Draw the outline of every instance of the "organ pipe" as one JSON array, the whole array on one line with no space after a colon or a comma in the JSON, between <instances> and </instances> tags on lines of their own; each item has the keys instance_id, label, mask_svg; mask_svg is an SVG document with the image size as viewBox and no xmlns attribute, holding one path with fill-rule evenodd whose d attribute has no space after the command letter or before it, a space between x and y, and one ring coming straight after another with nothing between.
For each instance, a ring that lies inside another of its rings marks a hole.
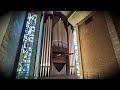
<instances>
[{"instance_id":1,"label":"organ pipe","mask_svg":"<svg viewBox=\"0 0 120 90\"><path fill-rule=\"evenodd\" d=\"M53 63L53 61L50 65L51 59L51 47L67 48L68 48L68 50L69 52L67 53L74 53L74 43L73 45L74 39L74 35L72 31L72 29L70 25L67 27L68 29L68 33L66 27L65 26L65 22L60 18L54 25L54 26L52 25L53 19L52 20L48 14L46 21L45 19L44 23L43 32L43 36L41 48L40 66L40 77L49 77L52 75L53 76L67 75L66 74L66 63L64 62L65 64L60 72L56 69L56 67ZM64 57L69 57L70 67L70 72L71 74L75 74L75 61L74 54L72 55L66 56ZM67 36L67 32L68 34L69 45L68 46ZM51 70L50 68L51 66ZM51 72L51 75L50 74Z\"/></svg>"}]
</instances>

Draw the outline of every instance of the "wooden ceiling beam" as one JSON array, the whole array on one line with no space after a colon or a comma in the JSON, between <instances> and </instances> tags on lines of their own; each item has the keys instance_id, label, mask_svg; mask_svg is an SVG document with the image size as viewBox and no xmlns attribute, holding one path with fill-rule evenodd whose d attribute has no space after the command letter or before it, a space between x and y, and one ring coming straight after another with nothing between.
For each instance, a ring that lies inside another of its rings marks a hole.
<instances>
[{"instance_id":1,"label":"wooden ceiling beam","mask_svg":"<svg viewBox=\"0 0 120 90\"><path fill-rule=\"evenodd\" d=\"M94 11L76 11L68 18L68 22L72 25L74 26L85 19L88 15L89 17L89 14L92 14L90 13Z\"/></svg>"},{"instance_id":2,"label":"wooden ceiling beam","mask_svg":"<svg viewBox=\"0 0 120 90\"><path fill-rule=\"evenodd\" d=\"M71 11L67 16L68 21L73 15L74 15L76 11Z\"/></svg>"},{"instance_id":3,"label":"wooden ceiling beam","mask_svg":"<svg viewBox=\"0 0 120 90\"><path fill-rule=\"evenodd\" d=\"M78 23L76 24L79 26L81 24L93 15L95 14L95 11L92 11L90 14L83 19Z\"/></svg>"}]
</instances>

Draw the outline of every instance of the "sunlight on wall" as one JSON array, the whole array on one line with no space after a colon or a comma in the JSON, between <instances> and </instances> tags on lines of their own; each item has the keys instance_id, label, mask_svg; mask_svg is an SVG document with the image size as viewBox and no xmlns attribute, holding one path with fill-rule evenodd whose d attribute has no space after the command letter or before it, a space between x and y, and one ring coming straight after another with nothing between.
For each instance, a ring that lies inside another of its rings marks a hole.
<instances>
[{"instance_id":1,"label":"sunlight on wall","mask_svg":"<svg viewBox=\"0 0 120 90\"><path fill-rule=\"evenodd\" d=\"M80 68L78 55L78 50L77 39L76 30L74 30L74 45L75 55L76 67L76 71L78 76L80 76Z\"/></svg>"}]
</instances>

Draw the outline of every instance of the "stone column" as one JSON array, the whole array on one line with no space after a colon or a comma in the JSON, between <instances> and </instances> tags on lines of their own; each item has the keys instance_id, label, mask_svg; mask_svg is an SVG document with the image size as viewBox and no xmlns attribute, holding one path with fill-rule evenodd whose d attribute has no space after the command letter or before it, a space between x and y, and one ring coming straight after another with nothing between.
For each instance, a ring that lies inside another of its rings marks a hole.
<instances>
[{"instance_id":1,"label":"stone column","mask_svg":"<svg viewBox=\"0 0 120 90\"><path fill-rule=\"evenodd\" d=\"M120 42L115 28L111 15L110 16L109 12L104 12L104 14L107 25L110 36L112 42L113 48L115 52L116 58L120 69Z\"/></svg>"}]
</instances>

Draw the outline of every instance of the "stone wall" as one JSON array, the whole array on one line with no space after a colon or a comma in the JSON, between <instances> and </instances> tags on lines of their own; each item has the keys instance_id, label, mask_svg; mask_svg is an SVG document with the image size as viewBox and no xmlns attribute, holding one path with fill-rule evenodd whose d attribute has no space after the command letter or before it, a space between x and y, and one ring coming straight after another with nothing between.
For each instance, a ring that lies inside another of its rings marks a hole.
<instances>
[{"instance_id":1,"label":"stone wall","mask_svg":"<svg viewBox=\"0 0 120 90\"><path fill-rule=\"evenodd\" d=\"M3 38L6 32L6 30L10 20L12 12L7 12L2 16L0 18L0 45L1 45Z\"/></svg>"},{"instance_id":2,"label":"stone wall","mask_svg":"<svg viewBox=\"0 0 120 90\"><path fill-rule=\"evenodd\" d=\"M8 26L6 30L6 32L3 38L0 48L0 74L6 78L11 78L13 73L14 65L17 51L20 38L24 22L26 13L25 11L15 11L17 12L12 12L12 15Z\"/></svg>"},{"instance_id":3,"label":"stone wall","mask_svg":"<svg viewBox=\"0 0 120 90\"><path fill-rule=\"evenodd\" d=\"M110 12L113 22L115 26L115 28L117 32L118 38L119 36L119 42L120 40L120 13L118 12Z\"/></svg>"}]
</instances>

